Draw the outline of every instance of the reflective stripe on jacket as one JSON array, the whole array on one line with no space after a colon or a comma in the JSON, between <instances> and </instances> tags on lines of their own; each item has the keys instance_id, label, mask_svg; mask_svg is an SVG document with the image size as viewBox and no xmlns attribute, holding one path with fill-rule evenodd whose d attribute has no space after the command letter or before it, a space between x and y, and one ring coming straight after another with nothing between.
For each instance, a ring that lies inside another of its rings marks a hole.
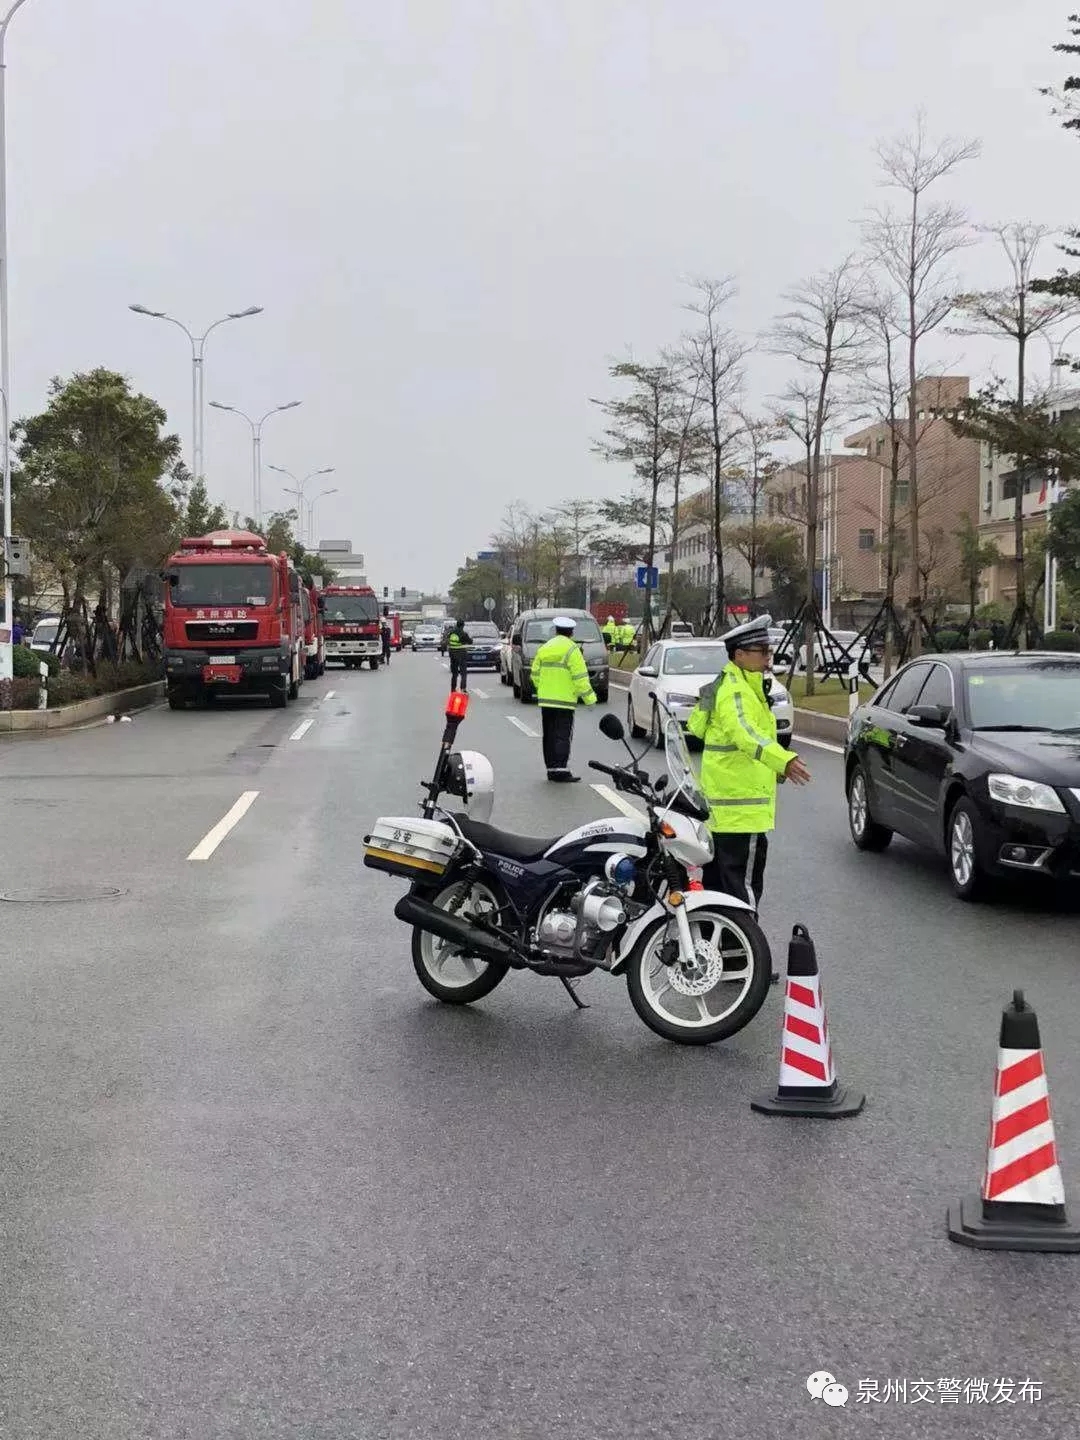
<instances>
[{"instance_id":1,"label":"reflective stripe on jacket","mask_svg":"<svg viewBox=\"0 0 1080 1440\"><path fill-rule=\"evenodd\" d=\"M774 829L777 782L795 756L777 743L775 719L765 697L761 674L743 671L733 662L728 663L716 681L703 689L686 728L704 743L701 773L702 788L710 806L709 829L722 833L761 833Z\"/></svg>"},{"instance_id":2,"label":"reflective stripe on jacket","mask_svg":"<svg viewBox=\"0 0 1080 1440\"><path fill-rule=\"evenodd\" d=\"M448 637L448 649L452 656L456 652L467 651L471 645L471 640L466 631L460 631L456 630L451 631Z\"/></svg>"},{"instance_id":3,"label":"reflective stripe on jacket","mask_svg":"<svg viewBox=\"0 0 1080 1440\"><path fill-rule=\"evenodd\" d=\"M589 705L596 704L596 697L589 680L586 663L579 647L567 636L555 635L538 649L531 666L531 679L540 707L575 710L579 698Z\"/></svg>"}]
</instances>

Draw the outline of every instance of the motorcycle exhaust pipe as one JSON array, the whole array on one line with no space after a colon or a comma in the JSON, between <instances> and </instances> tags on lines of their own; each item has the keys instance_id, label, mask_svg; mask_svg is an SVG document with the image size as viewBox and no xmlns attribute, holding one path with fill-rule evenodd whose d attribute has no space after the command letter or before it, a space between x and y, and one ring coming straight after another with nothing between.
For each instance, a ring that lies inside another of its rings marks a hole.
<instances>
[{"instance_id":1,"label":"motorcycle exhaust pipe","mask_svg":"<svg viewBox=\"0 0 1080 1440\"><path fill-rule=\"evenodd\" d=\"M397 903L394 912L396 918L429 933L458 944L472 955L489 962L519 966L521 962L512 950L497 939L476 928L467 921L412 894L406 894Z\"/></svg>"}]
</instances>

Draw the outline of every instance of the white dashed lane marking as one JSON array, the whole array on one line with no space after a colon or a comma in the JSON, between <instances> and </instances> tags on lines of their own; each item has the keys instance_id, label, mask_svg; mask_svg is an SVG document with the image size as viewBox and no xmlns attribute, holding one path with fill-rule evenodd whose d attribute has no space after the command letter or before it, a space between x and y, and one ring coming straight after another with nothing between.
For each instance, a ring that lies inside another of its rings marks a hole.
<instances>
[{"instance_id":1,"label":"white dashed lane marking","mask_svg":"<svg viewBox=\"0 0 1080 1440\"><path fill-rule=\"evenodd\" d=\"M258 791L248 791L243 793L222 819L212 828L186 858L190 861L207 861L226 837L252 806L259 793Z\"/></svg>"},{"instance_id":2,"label":"white dashed lane marking","mask_svg":"<svg viewBox=\"0 0 1080 1440\"><path fill-rule=\"evenodd\" d=\"M535 739L540 738L539 733L531 729L515 716L506 716L507 721L521 732L530 738Z\"/></svg>"},{"instance_id":3,"label":"white dashed lane marking","mask_svg":"<svg viewBox=\"0 0 1080 1440\"><path fill-rule=\"evenodd\" d=\"M314 723L314 718L309 718L300 724L294 732L290 735L290 740L295 741L303 738L303 737Z\"/></svg>"}]
</instances>

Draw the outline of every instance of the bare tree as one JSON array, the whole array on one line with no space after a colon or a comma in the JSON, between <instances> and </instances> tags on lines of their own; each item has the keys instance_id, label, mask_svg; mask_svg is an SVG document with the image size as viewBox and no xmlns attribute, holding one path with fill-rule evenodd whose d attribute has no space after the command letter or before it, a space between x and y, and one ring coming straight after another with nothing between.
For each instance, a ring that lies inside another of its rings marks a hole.
<instances>
[{"instance_id":1,"label":"bare tree","mask_svg":"<svg viewBox=\"0 0 1080 1440\"><path fill-rule=\"evenodd\" d=\"M668 570L667 601L669 612L673 602L676 552L679 541L681 488L684 475L702 473L707 442L706 434L700 422L700 405L703 381L701 375L688 369L685 356L665 353L664 360L670 366L676 385L670 422L672 430L671 442L673 451L671 542L668 551Z\"/></svg>"},{"instance_id":2,"label":"bare tree","mask_svg":"<svg viewBox=\"0 0 1080 1440\"><path fill-rule=\"evenodd\" d=\"M697 317L698 325L684 340L688 372L699 382L710 454L712 546L713 553L715 596L713 623L722 626L726 607L726 583L724 561L723 521L728 510L725 494L725 469L730 449L741 432L741 423L731 409L743 385L743 363L749 347L723 324L723 311L736 292L734 280L729 277L722 279L698 279L691 283L696 296L685 308Z\"/></svg>"},{"instance_id":3,"label":"bare tree","mask_svg":"<svg viewBox=\"0 0 1080 1440\"><path fill-rule=\"evenodd\" d=\"M871 250L879 266L903 299L903 334L907 342L909 523L911 562L912 655L921 653L921 593L917 562L920 533L916 389L919 342L945 321L953 306L952 290L944 269L950 256L970 242L965 213L950 204L927 199L927 191L962 163L979 155L980 143L948 138L934 145L926 135L924 114L918 113L914 131L876 146L885 188L898 189L904 197L904 209L880 208L872 215L867 228Z\"/></svg>"},{"instance_id":4,"label":"bare tree","mask_svg":"<svg viewBox=\"0 0 1080 1440\"><path fill-rule=\"evenodd\" d=\"M784 296L791 308L779 317L769 337L770 350L794 358L806 379L797 393L803 407L793 415L800 428L799 439L805 448L807 463L806 511L806 587L808 597L813 595L817 560L822 449L834 400L835 381L853 373L865 349L865 333L861 324L860 276L854 261L849 257L833 270L814 276ZM805 629L808 661L815 653L816 630L811 606ZM814 665L807 663L807 694L814 694ZM790 417L785 427L791 429Z\"/></svg>"},{"instance_id":5,"label":"bare tree","mask_svg":"<svg viewBox=\"0 0 1080 1440\"><path fill-rule=\"evenodd\" d=\"M1080 300L1070 295L1032 294L1038 251L1051 232L1046 226L1016 222L987 228L988 232L996 237L1007 260L1011 278L1005 286L987 291L957 295L955 306L967 319L953 330L958 334L1009 338L1014 343L1016 359L1016 407L1021 414L1028 402L1029 390L1027 381L1028 343L1034 337L1047 334L1056 324L1080 311ZM1014 512L1014 540L1016 559L1016 604L1010 630L1020 633L1029 624L1024 566L1025 557L1023 504L1026 488L1023 479L1030 457L1016 456L1017 476Z\"/></svg>"},{"instance_id":6,"label":"bare tree","mask_svg":"<svg viewBox=\"0 0 1080 1440\"><path fill-rule=\"evenodd\" d=\"M751 613L756 610L758 573L762 568L771 528L763 520L764 505L771 478L780 467L769 448L781 438L782 433L775 420L756 418L740 410L737 414L742 426L741 463L736 479L740 492L738 510L749 517L749 523L742 523L731 528L730 539L733 547L745 560L750 571L749 598Z\"/></svg>"}]
</instances>

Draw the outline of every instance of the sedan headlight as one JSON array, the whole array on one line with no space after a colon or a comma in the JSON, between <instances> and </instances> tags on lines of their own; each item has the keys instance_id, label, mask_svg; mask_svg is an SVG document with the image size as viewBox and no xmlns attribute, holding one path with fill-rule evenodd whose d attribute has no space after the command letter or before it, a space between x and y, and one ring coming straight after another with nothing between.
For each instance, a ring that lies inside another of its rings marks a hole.
<instances>
[{"instance_id":1,"label":"sedan headlight","mask_svg":"<svg viewBox=\"0 0 1080 1440\"><path fill-rule=\"evenodd\" d=\"M991 774L987 777L990 796L1000 802L1020 807L1061 813L1065 813L1065 806L1055 790L1049 785L1006 774Z\"/></svg>"},{"instance_id":2,"label":"sedan headlight","mask_svg":"<svg viewBox=\"0 0 1080 1440\"><path fill-rule=\"evenodd\" d=\"M672 705L696 706L698 699L698 695L672 692L667 695L667 702Z\"/></svg>"}]
</instances>

